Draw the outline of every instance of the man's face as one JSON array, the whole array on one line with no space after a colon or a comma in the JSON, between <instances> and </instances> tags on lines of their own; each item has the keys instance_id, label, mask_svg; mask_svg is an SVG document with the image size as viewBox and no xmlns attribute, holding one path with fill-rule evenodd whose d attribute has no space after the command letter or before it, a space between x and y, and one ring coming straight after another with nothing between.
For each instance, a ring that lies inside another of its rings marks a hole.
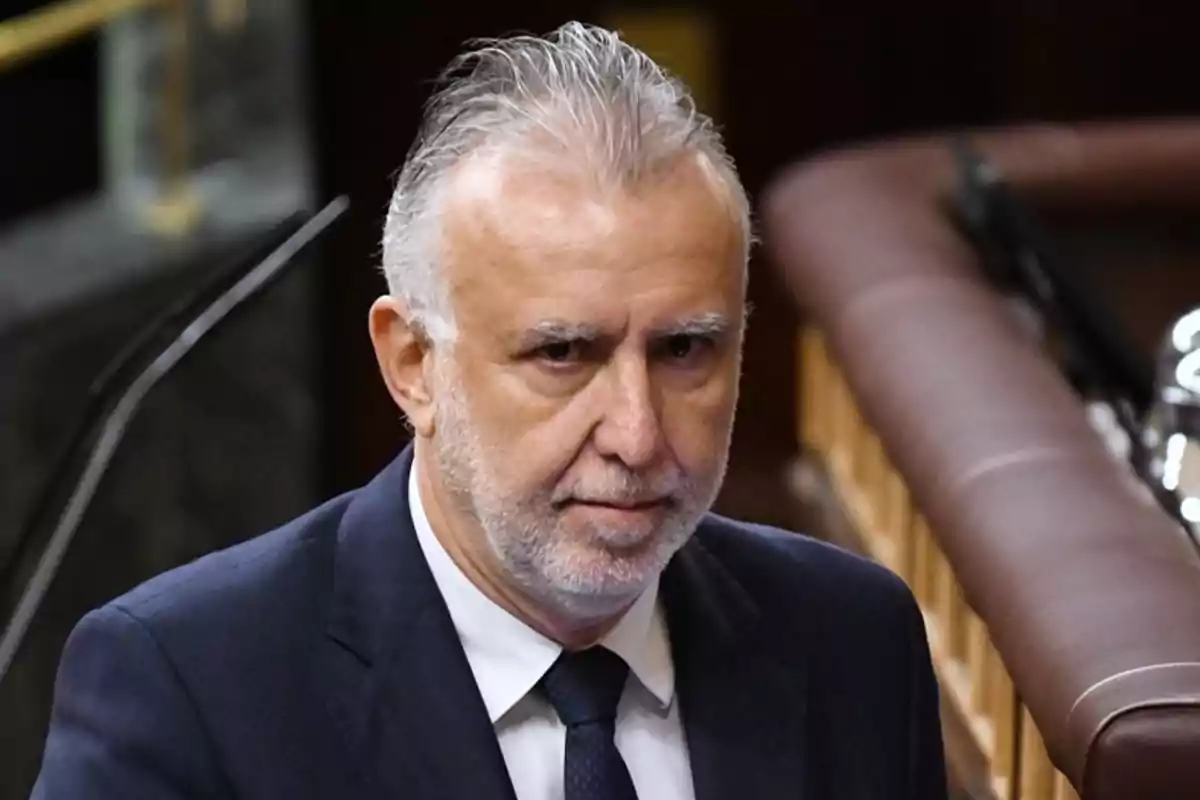
<instances>
[{"instance_id":1,"label":"man's face","mask_svg":"<svg viewBox=\"0 0 1200 800\"><path fill-rule=\"evenodd\" d=\"M533 597L574 615L609 614L645 588L687 538L713 501L723 479L737 395L744 307L743 242L734 218L691 158L627 191L605 192L573 176L492 158L468 164L459 173L443 216L444 268L459 336L439 360L434 464L459 509L476 519L507 572Z\"/></svg>"}]
</instances>

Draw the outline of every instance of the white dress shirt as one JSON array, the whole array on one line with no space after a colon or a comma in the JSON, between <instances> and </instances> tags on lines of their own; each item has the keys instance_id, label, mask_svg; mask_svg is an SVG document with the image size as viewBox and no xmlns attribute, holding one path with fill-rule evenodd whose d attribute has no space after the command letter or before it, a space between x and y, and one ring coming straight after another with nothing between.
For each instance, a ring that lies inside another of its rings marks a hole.
<instances>
[{"instance_id":1,"label":"white dress shirt","mask_svg":"<svg viewBox=\"0 0 1200 800\"><path fill-rule=\"evenodd\" d=\"M537 632L485 596L456 565L434 535L421 501L415 463L408 485L409 502L419 543L460 637L468 661L490 717L518 800L562 800L566 731L552 707L533 689L561 653L562 646ZM626 660L631 673L618 707L615 742L628 768L639 797L650 800L694 800L694 789L683 728L674 694L674 674L665 622L657 601L657 580L638 600L600 643Z\"/></svg>"}]
</instances>

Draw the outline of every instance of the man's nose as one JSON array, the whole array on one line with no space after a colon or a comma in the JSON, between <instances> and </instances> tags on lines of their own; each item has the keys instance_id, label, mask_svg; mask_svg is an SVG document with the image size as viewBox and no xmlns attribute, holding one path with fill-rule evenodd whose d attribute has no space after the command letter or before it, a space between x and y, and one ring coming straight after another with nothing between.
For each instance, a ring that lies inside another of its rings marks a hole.
<instances>
[{"instance_id":1,"label":"man's nose","mask_svg":"<svg viewBox=\"0 0 1200 800\"><path fill-rule=\"evenodd\" d=\"M650 466L657 459L662 443L662 430L659 405L646 362L640 359L630 359L628 363L614 364L601 420L595 431L594 443L602 456L620 459L629 469L640 469Z\"/></svg>"}]
</instances>

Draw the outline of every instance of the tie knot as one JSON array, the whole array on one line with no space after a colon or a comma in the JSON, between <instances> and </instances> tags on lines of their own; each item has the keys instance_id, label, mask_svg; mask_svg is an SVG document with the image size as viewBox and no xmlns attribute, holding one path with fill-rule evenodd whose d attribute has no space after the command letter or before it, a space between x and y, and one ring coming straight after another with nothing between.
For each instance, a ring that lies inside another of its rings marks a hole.
<instances>
[{"instance_id":1,"label":"tie knot","mask_svg":"<svg viewBox=\"0 0 1200 800\"><path fill-rule=\"evenodd\" d=\"M541 684L544 693L563 723L568 727L597 722L611 722L615 720L617 707L628 675L628 667L620 657L606 648L598 646L575 652L563 652L542 679Z\"/></svg>"}]
</instances>

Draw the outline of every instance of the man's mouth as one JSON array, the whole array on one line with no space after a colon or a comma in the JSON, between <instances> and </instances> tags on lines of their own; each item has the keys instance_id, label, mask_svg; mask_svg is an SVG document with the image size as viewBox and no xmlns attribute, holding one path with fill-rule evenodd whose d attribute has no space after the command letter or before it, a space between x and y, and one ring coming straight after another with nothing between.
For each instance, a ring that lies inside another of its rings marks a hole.
<instances>
[{"instance_id":1,"label":"man's mouth","mask_svg":"<svg viewBox=\"0 0 1200 800\"><path fill-rule=\"evenodd\" d=\"M670 501L669 497L664 496L652 498L631 500L606 500L579 498L574 498L568 502L572 504L594 507L607 508L624 511L634 511L655 509L667 505Z\"/></svg>"}]
</instances>

